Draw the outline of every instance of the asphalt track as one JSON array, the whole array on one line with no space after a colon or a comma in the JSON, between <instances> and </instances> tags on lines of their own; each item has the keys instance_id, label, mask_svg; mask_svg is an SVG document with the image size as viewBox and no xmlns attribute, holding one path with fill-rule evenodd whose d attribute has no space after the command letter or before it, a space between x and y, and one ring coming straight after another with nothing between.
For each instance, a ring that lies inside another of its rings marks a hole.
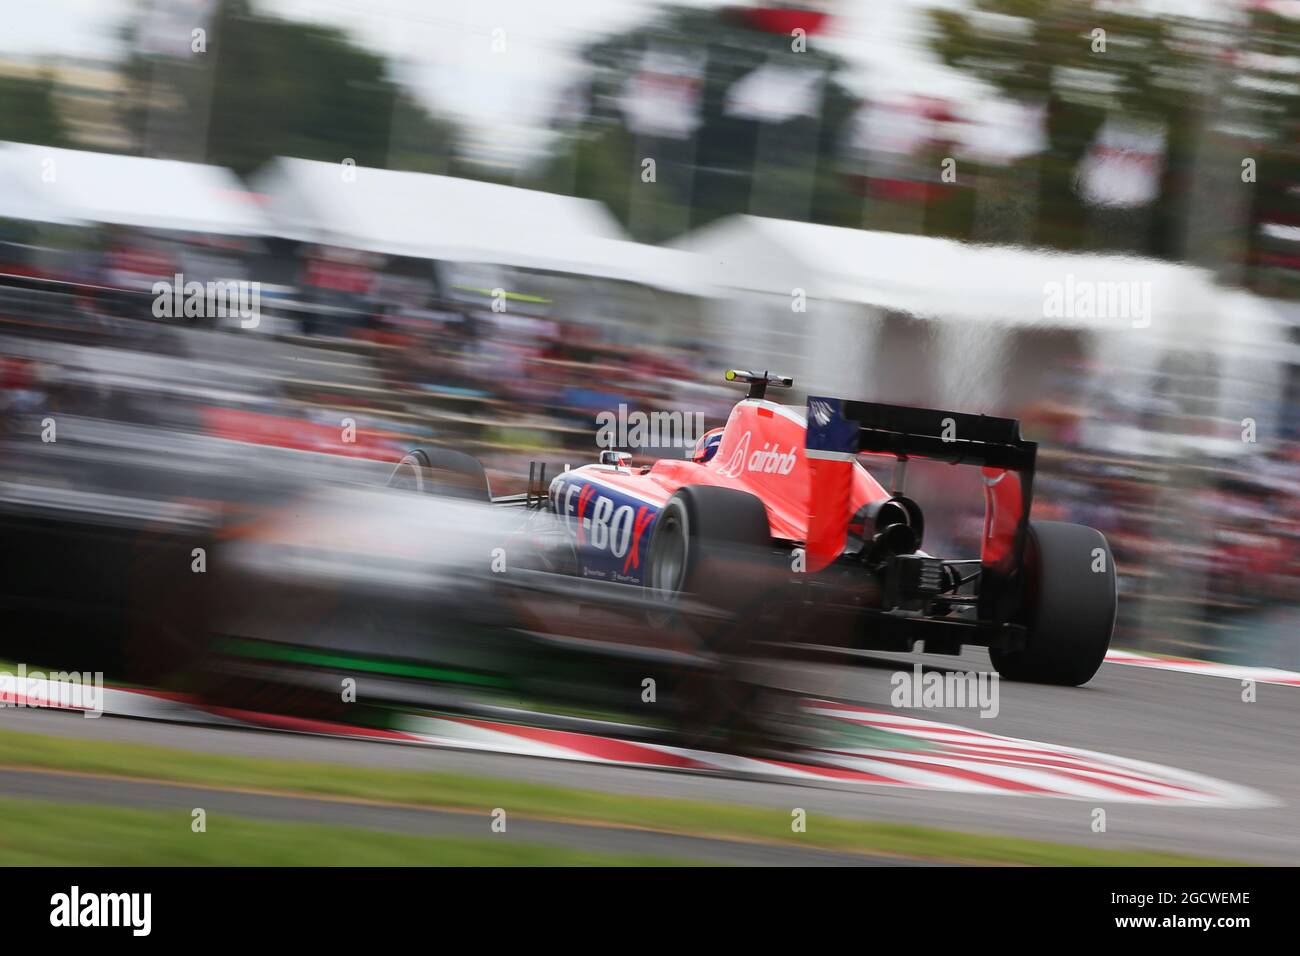
<instances>
[{"instance_id":1,"label":"asphalt track","mask_svg":"<svg viewBox=\"0 0 1300 956\"><path fill-rule=\"evenodd\" d=\"M1211 808L1139 805L1042 797L977 795L891 788L779 782L567 762L531 757L447 750L253 730L181 725L108 717L89 720L73 714L24 709L0 709L0 726L63 736L151 743L203 752L467 773L613 792L694 798L780 809L805 808L810 831L820 815L900 822L973 832L1000 833L1108 849L1149 849L1283 865L1300 864L1300 829L1294 809L1300 804L1300 688L1257 684L1257 701L1244 703L1239 681L1107 663L1088 686L1071 690L1003 682L998 717L981 719L977 711L955 709L902 711L994 733L1089 749L1194 771L1261 791L1276 802L1267 807ZM555 839L570 845L610 850L733 862L846 863L835 854L681 838L669 849L659 833L578 827L584 834L561 832L538 822L534 843ZM939 668L988 669L986 653L972 649L961 657L877 655L874 666L851 668L806 667L797 676L798 689L879 707L888 706L891 673L916 661ZM385 808L307 800L289 804L231 806L230 811L265 817L276 806L286 819L306 819L403 829ZM144 805L170 798L66 776L50 786L49 798ZM438 814L420 813L419 832L464 835ZM0 774L0 794L20 795L35 785L28 775ZM1106 809L1106 832L1092 832L1093 809ZM886 862L856 856L851 862Z\"/></svg>"}]
</instances>

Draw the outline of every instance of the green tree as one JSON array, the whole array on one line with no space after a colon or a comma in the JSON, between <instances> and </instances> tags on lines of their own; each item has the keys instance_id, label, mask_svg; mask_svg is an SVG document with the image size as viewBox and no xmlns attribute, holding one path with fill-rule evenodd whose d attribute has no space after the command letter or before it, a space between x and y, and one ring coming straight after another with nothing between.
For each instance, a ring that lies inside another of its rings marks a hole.
<instances>
[{"instance_id":1,"label":"green tree","mask_svg":"<svg viewBox=\"0 0 1300 956\"><path fill-rule=\"evenodd\" d=\"M1006 97L1045 108L1047 147L1042 155L1027 158L998 183L1004 191L1015 191L1016 184L1033 183L1035 218L1030 242L1063 248L1120 248L1205 264L1235 279L1233 264L1257 258L1259 211L1287 205L1288 188L1296 184L1297 98L1294 77L1259 81L1258 53L1281 58L1300 56L1300 39L1292 21L1265 10L1252 11L1246 23L1146 16L1096 6L1088 0L977 0L964 10L931 10L933 48L946 64L985 81ZM1076 171L1104 119L1118 114L1163 124L1166 135L1166 152L1157 201L1141 212L1087 208L1076 189ZM1261 157L1258 188L1243 191L1241 159L1252 154Z\"/></svg>"},{"instance_id":2,"label":"green tree","mask_svg":"<svg viewBox=\"0 0 1300 956\"><path fill-rule=\"evenodd\" d=\"M745 19L745 11L667 8L649 23L589 45L582 54L590 68L589 111L584 118L562 130L559 144L539 183L545 188L604 201L638 239L657 241L728 214L749 212L812 221L857 224L857 199L845 190L837 159L847 123L858 104L839 81L846 63L822 48L816 35L808 37L805 51L794 52L791 35L758 30ZM641 70L643 54L650 49L668 50L703 64L700 93L700 125L691 138L675 139L638 133L627 124L619 102L629 82ZM766 63L822 70L819 109L784 121L768 122L727 114L727 91L738 81ZM641 180L644 159L655 159L657 180L652 190Z\"/></svg>"},{"instance_id":3,"label":"green tree","mask_svg":"<svg viewBox=\"0 0 1300 956\"><path fill-rule=\"evenodd\" d=\"M49 75L34 78L0 75L0 140L14 141L58 147L67 145L66 130L54 103L54 81Z\"/></svg>"},{"instance_id":4,"label":"green tree","mask_svg":"<svg viewBox=\"0 0 1300 956\"><path fill-rule=\"evenodd\" d=\"M1219 132L1227 167L1233 180L1243 178L1243 164L1252 159L1255 173L1254 188L1250 189L1249 215L1250 231L1244 239L1247 283L1265 293L1300 298L1300 153L1300 75L1295 64L1300 63L1300 24L1261 4L1252 9L1238 49L1236 80L1229 106L1233 114ZM1217 236L1220 242L1231 242L1238 237Z\"/></svg>"},{"instance_id":5,"label":"green tree","mask_svg":"<svg viewBox=\"0 0 1300 956\"><path fill-rule=\"evenodd\" d=\"M432 172L447 170L458 134L452 122L434 116L391 78L386 60L352 43L341 30L257 14L247 0L221 0L208 27L207 51L177 58L135 56L126 68L137 92L126 120L149 152L183 156L196 144L204 144L199 157L246 174L274 156L283 155L337 162L350 157L359 165ZM158 110L171 114L159 122Z\"/></svg>"}]
</instances>

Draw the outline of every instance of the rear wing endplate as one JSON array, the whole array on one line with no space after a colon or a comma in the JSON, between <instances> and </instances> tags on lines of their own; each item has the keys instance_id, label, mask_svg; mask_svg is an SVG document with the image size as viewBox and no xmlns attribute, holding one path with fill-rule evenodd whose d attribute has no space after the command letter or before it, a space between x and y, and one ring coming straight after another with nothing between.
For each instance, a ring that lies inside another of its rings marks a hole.
<instances>
[{"instance_id":1,"label":"rear wing endplate","mask_svg":"<svg viewBox=\"0 0 1300 956\"><path fill-rule=\"evenodd\" d=\"M816 572L842 555L848 527L853 463L859 454L886 455L904 461L915 458L981 467L986 508L981 554L980 618L1008 620L1018 605L1018 579L1028 527L1037 444L1021 438L1018 420L941 410L809 396L807 411L806 455L811 473L807 551L807 569Z\"/></svg>"}]
</instances>

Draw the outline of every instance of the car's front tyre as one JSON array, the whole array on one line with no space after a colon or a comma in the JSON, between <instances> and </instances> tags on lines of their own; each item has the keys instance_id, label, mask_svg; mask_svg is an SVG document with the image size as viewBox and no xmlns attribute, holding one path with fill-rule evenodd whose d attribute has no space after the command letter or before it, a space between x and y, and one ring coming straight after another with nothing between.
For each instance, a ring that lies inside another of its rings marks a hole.
<instances>
[{"instance_id":1,"label":"car's front tyre","mask_svg":"<svg viewBox=\"0 0 1300 956\"><path fill-rule=\"evenodd\" d=\"M743 613L755 602L765 587L764 574L770 564L772 554L768 516L762 501L755 496L738 490L708 486L685 486L673 494L657 517L648 548L647 586L653 596L662 601L668 614L680 596L687 595L731 615Z\"/></svg>"},{"instance_id":2,"label":"car's front tyre","mask_svg":"<svg viewBox=\"0 0 1300 956\"><path fill-rule=\"evenodd\" d=\"M650 613L652 625L686 634L711 664L698 673L682 674L669 693L674 696L683 745L695 747L762 747L770 744L769 720L775 707L772 693L756 679L754 637L766 630L759 627L760 611L776 580L779 560L772 546L766 509L758 497L738 490L706 486L687 486L676 491L659 514L648 548L647 588L664 609ZM704 607L709 613L678 611L682 598Z\"/></svg>"}]
</instances>

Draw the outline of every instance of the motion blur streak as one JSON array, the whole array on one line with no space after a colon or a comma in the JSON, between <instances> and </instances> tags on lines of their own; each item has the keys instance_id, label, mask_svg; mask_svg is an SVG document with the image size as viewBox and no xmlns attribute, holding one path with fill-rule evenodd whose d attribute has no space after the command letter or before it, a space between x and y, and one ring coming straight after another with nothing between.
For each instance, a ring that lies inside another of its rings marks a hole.
<instances>
[{"instance_id":1,"label":"motion blur streak","mask_svg":"<svg viewBox=\"0 0 1300 956\"><path fill-rule=\"evenodd\" d=\"M83 19L69 0L13 12L21 27L0 51L0 660L104 674L225 707L389 728L412 712L523 720L663 744L770 752L820 739L793 704L805 693L859 699L854 680L784 646L808 618L766 614L772 549L737 537L718 546L710 589L658 587L696 575L695 559L645 568L658 502L637 496L642 474L707 465L739 394L723 369L793 377L793 389L758 396L747 413L802 422L809 396L959 411L1021 426L1033 474L1013 491L1035 520L1096 528L1119 578L1113 647L1231 665L1300 670L1300 28L1295 3L1109 5L1088 0L729 3L491 1L450 15L415 0L104 2ZM933 555L964 555L977 568L995 530L1020 554L1025 524L979 510L999 474L909 455L864 462L872 494L901 485L926 511L906 552L923 576ZM807 557L772 501L807 514L803 445L754 441L726 478L764 472L771 533ZM975 603L955 562L943 564L943 612ZM628 421L692 422L691 440L661 441ZM1012 687L999 710L1016 722L1035 692ZM871 585L856 606L887 615L889 593ZM1280 760L1269 744L1233 739L1234 750ZM581 561L582 548L607 550L608 576ZM875 546L860 514L856 547ZM936 637L925 651L960 650Z\"/></svg>"}]
</instances>

